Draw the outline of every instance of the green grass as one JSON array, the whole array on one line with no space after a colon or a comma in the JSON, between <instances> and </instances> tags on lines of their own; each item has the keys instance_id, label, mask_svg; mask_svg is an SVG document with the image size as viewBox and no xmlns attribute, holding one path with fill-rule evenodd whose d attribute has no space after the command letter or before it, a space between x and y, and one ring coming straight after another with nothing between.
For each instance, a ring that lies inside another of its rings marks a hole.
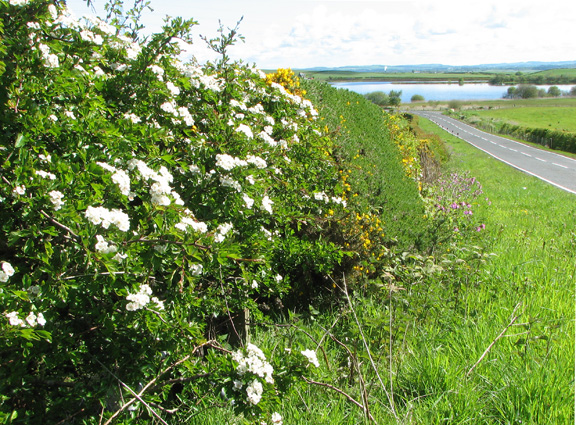
<instances>
[{"instance_id":1,"label":"green grass","mask_svg":"<svg viewBox=\"0 0 576 425\"><path fill-rule=\"evenodd\" d=\"M574 68L564 68L560 69L554 69L536 72L530 75L535 76L554 77L565 76L573 78L576 77L576 69Z\"/></svg>"},{"instance_id":2,"label":"green grass","mask_svg":"<svg viewBox=\"0 0 576 425\"><path fill-rule=\"evenodd\" d=\"M549 128L561 131L576 132L576 109L567 107L525 107L521 108L495 109L487 111L478 111L474 113L484 119L488 118L526 127Z\"/></svg>"},{"instance_id":3,"label":"green grass","mask_svg":"<svg viewBox=\"0 0 576 425\"><path fill-rule=\"evenodd\" d=\"M576 107L576 97L559 97L557 98L546 98L524 99L504 99L475 101L461 101L460 104L463 110L481 110L502 109L528 107ZM404 104L404 107L418 109L425 108L448 109L448 102L432 101L423 103L417 104L412 103Z\"/></svg>"},{"instance_id":4,"label":"green grass","mask_svg":"<svg viewBox=\"0 0 576 425\"><path fill-rule=\"evenodd\" d=\"M327 70L329 71L307 71L303 71L307 79L308 78L324 81L415 81L432 82L436 81L441 82L448 81L457 82L461 79L465 81L488 81L492 75L484 73L412 73L406 72L402 73L382 72L365 72L343 71Z\"/></svg>"},{"instance_id":5,"label":"green grass","mask_svg":"<svg viewBox=\"0 0 576 425\"><path fill-rule=\"evenodd\" d=\"M412 359L405 367L415 369L410 376L414 379L424 379L436 396L416 410L421 416L417 423L441 423L440 417L451 417L454 423L464 423L466 418L473 423L543 423L568 424L574 421L574 300L576 232L576 197L512 169L429 124L423 121L422 126L447 138L453 150L452 166L457 169L468 169L481 181L492 204L484 214L489 232L487 249L496 254L480 271L475 283L463 289L464 309L460 312L443 311L434 325L422 328L415 334ZM463 378L465 373L510 321L513 310L518 304L516 324L525 324L511 327L504 337L497 341L487 356L474 371L469 380ZM435 372L430 379L420 377L431 375L430 368Z\"/></svg>"}]
</instances>

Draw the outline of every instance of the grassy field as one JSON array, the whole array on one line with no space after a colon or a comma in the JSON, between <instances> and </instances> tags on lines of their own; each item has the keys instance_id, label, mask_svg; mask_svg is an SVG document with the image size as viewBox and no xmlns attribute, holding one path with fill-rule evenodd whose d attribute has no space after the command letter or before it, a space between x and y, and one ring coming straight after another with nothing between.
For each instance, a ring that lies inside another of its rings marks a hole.
<instances>
[{"instance_id":1,"label":"grassy field","mask_svg":"<svg viewBox=\"0 0 576 425\"><path fill-rule=\"evenodd\" d=\"M576 227L576 197L511 168L443 131L428 121L421 119L422 130L438 135L448 143L451 153L447 171L461 173L468 171L482 183L485 195L492 202L474 210L486 225L486 230L474 245L462 243L435 260L408 253L395 267L406 272L405 279L386 285L386 275L343 297L329 309L278 317L278 325L254 326L253 341L279 359L285 346L316 346L321 367L309 371L308 382L302 382L283 396L281 412L285 424L354 424L375 422L381 424L574 424L574 319ZM243 423L226 408L203 411L199 404L197 415L186 418L188 424Z\"/></svg>"},{"instance_id":2,"label":"grassy field","mask_svg":"<svg viewBox=\"0 0 576 425\"><path fill-rule=\"evenodd\" d=\"M370 72L336 71L331 70L329 71L302 71L306 77L324 81L419 81L428 82L441 81L443 82L448 81L457 82L461 79L465 81L487 81L491 78L491 74L481 73L390 73L384 72L380 73ZM296 70L295 72L301 72Z\"/></svg>"},{"instance_id":3,"label":"grassy field","mask_svg":"<svg viewBox=\"0 0 576 425\"><path fill-rule=\"evenodd\" d=\"M523 107L519 108L493 109L486 111L477 111L474 113L484 119L488 118L502 121L517 125L528 127L549 128L561 131L576 132L576 109L569 107Z\"/></svg>"},{"instance_id":4,"label":"grassy field","mask_svg":"<svg viewBox=\"0 0 576 425\"><path fill-rule=\"evenodd\" d=\"M564 68L560 69L554 69L536 72L530 75L534 76L555 77L565 76L573 78L576 77L576 69L574 68Z\"/></svg>"},{"instance_id":5,"label":"grassy field","mask_svg":"<svg viewBox=\"0 0 576 425\"><path fill-rule=\"evenodd\" d=\"M505 99L489 100L457 101L462 110L476 110L505 109L531 107L533 108L576 107L576 97L559 97L557 98L514 99ZM401 106L412 109L446 109L449 107L448 102L432 101L421 103L406 103Z\"/></svg>"}]
</instances>

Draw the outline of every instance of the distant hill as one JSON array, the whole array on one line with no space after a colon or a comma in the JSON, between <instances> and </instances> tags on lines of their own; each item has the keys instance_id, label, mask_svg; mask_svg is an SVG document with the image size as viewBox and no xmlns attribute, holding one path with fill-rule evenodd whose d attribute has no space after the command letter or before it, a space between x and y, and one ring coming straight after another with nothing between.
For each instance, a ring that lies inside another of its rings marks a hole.
<instances>
[{"instance_id":1,"label":"distant hill","mask_svg":"<svg viewBox=\"0 0 576 425\"><path fill-rule=\"evenodd\" d=\"M318 67L303 69L301 71L337 71L360 72L372 72L381 73L386 72L390 73L423 72L431 73L438 72L507 72L511 71L534 72L554 69L567 68L576 68L576 61L547 62L531 61L529 62L501 63L458 66L439 64L401 65L390 66L380 65L358 66L328 67Z\"/></svg>"}]
</instances>

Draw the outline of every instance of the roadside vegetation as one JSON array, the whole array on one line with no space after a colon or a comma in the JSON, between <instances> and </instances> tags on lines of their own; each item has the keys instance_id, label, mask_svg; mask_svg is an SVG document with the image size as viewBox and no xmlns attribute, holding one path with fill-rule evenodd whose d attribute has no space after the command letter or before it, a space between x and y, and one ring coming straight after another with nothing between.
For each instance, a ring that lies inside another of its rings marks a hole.
<instances>
[{"instance_id":1,"label":"roadside vegetation","mask_svg":"<svg viewBox=\"0 0 576 425\"><path fill-rule=\"evenodd\" d=\"M266 73L227 57L227 48L239 38L235 27L206 42L221 56L214 64L181 63L176 39L191 40L194 20L169 20L161 32L142 41L138 36L144 0L125 15L117 2L110 4L108 20L73 18L63 3L46 0L0 1L0 93L2 112L0 210L0 424L301 424L574 423L574 264L576 205L572 196L507 168L430 126L386 111L358 94L315 80L299 81L290 69Z\"/></svg>"},{"instance_id":2,"label":"roadside vegetation","mask_svg":"<svg viewBox=\"0 0 576 425\"><path fill-rule=\"evenodd\" d=\"M563 106L549 106L544 103L533 103L539 106L528 106L513 108L463 110L462 106L449 113L458 118L485 131L510 136L552 149L576 154L576 115L574 111L574 106L569 107ZM565 105L576 105L575 101Z\"/></svg>"}]
</instances>

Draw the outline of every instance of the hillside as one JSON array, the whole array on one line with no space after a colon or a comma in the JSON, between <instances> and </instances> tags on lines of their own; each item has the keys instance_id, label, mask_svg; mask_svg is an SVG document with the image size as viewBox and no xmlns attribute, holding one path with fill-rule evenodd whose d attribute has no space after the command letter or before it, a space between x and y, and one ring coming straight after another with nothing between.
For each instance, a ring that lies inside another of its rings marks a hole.
<instances>
[{"instance_id":1,"label":"hillside","mask_svg":"<svg viewBox=\"0 0 576 425\"><path fill-rule=\"evenodd\" d=\"M548 62L530 61L532 62L499 63L489 64L465 65L459 66L440 64L389 65L391 66L380 65L362 66L346 66L330 68L324 67L316 67L304 69L300 71L326 72L324 71L343 72L356 72L381 73L385 72L394 73L408 73L412 72L431 73L449 73L454 72L461 73L480 72L485 73L519 71L526 72L532 72L561 69L566 68L576 68L576 61Z\"/></svg>"}]
</instances>

